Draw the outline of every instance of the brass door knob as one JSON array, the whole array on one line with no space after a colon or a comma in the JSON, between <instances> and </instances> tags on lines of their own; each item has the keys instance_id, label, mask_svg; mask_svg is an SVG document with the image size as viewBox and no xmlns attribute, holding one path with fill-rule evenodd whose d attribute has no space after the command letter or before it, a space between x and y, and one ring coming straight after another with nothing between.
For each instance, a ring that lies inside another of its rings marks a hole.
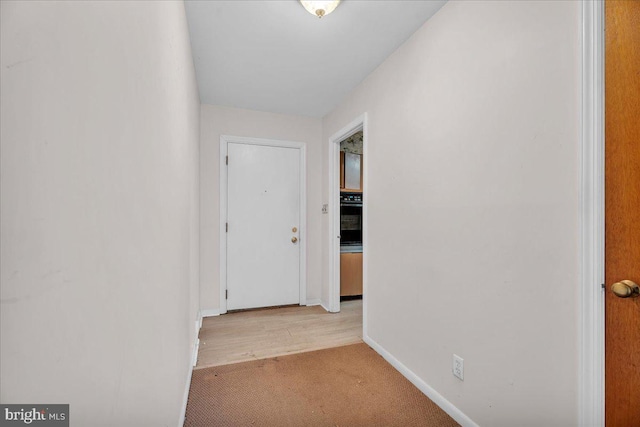
<instances>
[{"instance_id":1,"label":"brass door knob","mask_svg":"<svg viewBox=\"0 0 640 427\"><path fill-rule=\"evenodd\" d=\"M614 283L611 287L612 292L617 296L621 298L636 297L640 294L640 288L637 284L630 280L622 280L622 281Z\"/></svg>"},{"instance_id":2,"label":"brass door knob","mask_svg":"<svg viewBox=\"0 0 640 427\"><path fill-rule=\"evenodd\" d=\"M294 243L294 244L298 241L297 236L296 238L295 236L291 238L292 243Z\"/></svg>"}]
</instances>

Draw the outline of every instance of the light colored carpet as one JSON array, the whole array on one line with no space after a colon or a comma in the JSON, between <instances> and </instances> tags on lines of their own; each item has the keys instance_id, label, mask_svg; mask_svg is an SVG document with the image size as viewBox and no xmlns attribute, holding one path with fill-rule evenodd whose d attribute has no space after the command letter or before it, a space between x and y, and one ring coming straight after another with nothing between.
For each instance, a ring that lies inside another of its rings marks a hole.
<instances>
[{"instance_id":1,"label":"light colored carpet","mask_svg":"<svg viewBox=\"0 0 640 427\"><path fill-rule=\"evenodd\" d=\"M352 426L459 426L456 422L424 395L371 348L363 343L358 344L286 356L195 370L192 379L186 415L185 426L337 426L341 427Z\"/></svg>"}]
</instances>

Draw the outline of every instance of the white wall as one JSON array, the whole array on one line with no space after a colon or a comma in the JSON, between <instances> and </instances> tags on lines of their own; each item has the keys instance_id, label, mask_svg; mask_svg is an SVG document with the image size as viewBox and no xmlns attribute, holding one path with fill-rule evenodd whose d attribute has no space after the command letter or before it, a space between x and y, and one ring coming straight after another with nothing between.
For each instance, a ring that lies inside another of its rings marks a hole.
<instances>
[{"instance_id":1,"label":"white wall","mask_svg":"<svg viewBox=\"0 0 640 427\"><path fill-rule=\"evenodd\" d=\"M198 168L199 104L183 2L1 2L1 315L0 400L4 403L70 403L71 425L111 426L178 425L188 373L198 304Z\"/></svg>"},{"instance_id":2,"label":"white wall","mask_svg":"<svg viewBox=\"0 0 640 427\"><path fill-rule=\"evenodd\" d=\"M200 210L201 226L200 257L201 307L204 313L216 312L220 309L219 250L219 159L220 135L227 135L302 142L307 143L307 302L318 303L320 298L322 269L321 263L323 238L321 233L322 183L322 124L320 119L300 116L293 116L202 104L201 109L200 125L201 129L200 140Z\"/></svg>"},{"instance_id":3,"label":"white wall","mask_svg":"<svg viewBox=\"0 0 640 427\"><path fill-rule=\"evenodd\" d=\"M577 425L578 183L580 52L580 2L474 2L449 2L323 120L323 141L359 115L368 112L369 136L365 160L368 173L368 332L371 338L478 424L485 426L563 426ZM453 352L465 359L465 379L462 383L451 374ZM328 148L324 149L323 167L326 175ZM327 236L328 224L324 218L323 234ZM326 183L322 195L328 201ZM328 265L325 249L323 265Z\"/></svg>"}]
</instances>

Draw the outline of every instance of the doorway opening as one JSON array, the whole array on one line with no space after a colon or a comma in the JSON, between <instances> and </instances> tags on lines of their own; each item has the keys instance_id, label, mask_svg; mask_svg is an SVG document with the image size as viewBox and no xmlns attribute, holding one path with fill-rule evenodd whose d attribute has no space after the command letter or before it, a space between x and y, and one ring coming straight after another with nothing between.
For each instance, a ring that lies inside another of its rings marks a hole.
<instances>
[{"instance_id":1,"label":"doorway opening","mask_svg":"<svg viewBox=\"0 0 640 427\"><path fill-rule=\"evenodd\" d=\"M340 220L340 303L361 299L363 294L362 279L363 268L362 263L362 236L363 184L362 180L363 174L362 162L363 154L363 131L360 130L340 142Z\"/></svg>"},{"instance_id":2,"label":"doorway opening","mask_svg":"<svg viewBox=\"0 0 640 427\"><path fill-rule=\"evenodd\" d=\"M341 303L351 305L361 303L363 320L363 338L366 330L366 311L367 221L367 133L366 114L363 114L330 138L329 145L330 224L329 259L330 263L329 300L329 312L340 312Z\"/></svg>"}]
</instances>

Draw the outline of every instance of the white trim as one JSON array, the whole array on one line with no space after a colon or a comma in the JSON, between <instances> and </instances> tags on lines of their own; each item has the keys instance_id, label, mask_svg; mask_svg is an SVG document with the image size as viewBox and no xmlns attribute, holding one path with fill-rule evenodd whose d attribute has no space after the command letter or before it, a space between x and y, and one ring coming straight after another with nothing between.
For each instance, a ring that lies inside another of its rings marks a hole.
<instances>
[{"instance_id":1,"label":"white trim","mask_svg":"<svg viewBox=\"0 0 640 427\"><path fill-rule=\"evenodd\" d=\"M582 77L581 160L580 220L581 226L580 267L580 303L579 392L578 417L580 426L604 427L604 291L600 286L604 281L604 2L599 0L582 1Z\"/></svg>"},{"instance_id":2,"label":"white trim","mask_svg":"<svg viewBox=\"0 0 640 427\"><path fill-rule=\"evenodd\" d=\"M295 143L303 145L299 146L300 152L300 180L300 218L299 231L300 251L299 282L300 280L299 303L301 305L305 305L307 297L307 210L307 196L306 192L307 186L306 178L307 174L306 169L307 162L306 143Z\"/></svg>"},{"instance_id":3,"label":"white trim","mask_svg":"<svg viewBox=\"0 0 640 427\"><path fill-rule=\"evenodd\" d=\"M300 153L299 159L300 163L300 197L299 240L300 254L299 277L299 305L306 305L306 278L307 262L306 258L307 248L307 229L306 225L307 211L306 179L307 169L306 143L291 141L221 135L220 140L220 217L219 229L220 237L220 314L227 313L227 305L225 294L227 288L226 255L226 247L227 243L226 234L227 210L227 175L226 158L228 151L228 143L246 144L298 149Z\"/></svg>"},{"instance_id":4,"label":"white trim","mask_svg":"<svg viewBox=\"0 0 640 427\"><path fill-rule=\"evenodd\" d=\"M218 316L221 314L222 314L220 309L204 309L200 311L200 314L201 318L207 317Z\"/></svg>"},{"instance_id":5,"label":"white trim","mask_svg":"<svg viewBox=\"0 0 640 427\"><path fill-rule=\"evenodd\" d=\"M368 191L367 140L368 136L367 127L367 116L365 112L329 138L329 162L328 166L329 200L329 233L328 238L329 258L329 296L328 307L330 312L340 312L340 241L338 237L340 233L339 219L340 215L340 206L339 199L340 195L339 182L340 171L339 142L361 130L363 131L363 158L362 162L363 172L363 330L366 330L366 291L367 276L366 272L367 262L367 209Z\"/></svg>"},{"instance_id":6,"label":"white trim","mask_svg":"<svg viewBox=\"0 0 640 427\"><path fill-rule=\"evenodd\" d=\"M307 300L306 305L307 306L312 306L321 305L322 303L321 299L317 298L318 299L313 299Z\"/></svg>"},{"instance_id":7,"label":"white trim","mask_svg":"<svg viewBox=\"0 0 640 427\"><path fill-rule=\"evenodd\" d=\"M194 348L192 352L192 365L194 368L197 364L199 347L200 343L199 336L199 332L202 326L202 317L200 311L199 311L196 318L195 323L195 328L194 333L195 341Z\"/></svg>"},{"instance_id":8,"label":"white trim","mask_svg":"<svg viewBox=\"0 0 640 427\"><path fill-rule=\"evenodd\" d=\"M363 156L362 160L363 174L363 218L362 222L363 254L363 315L363 337L368 335L368 252L368 228L368 208L369 192L368 175L369 169L368 165L369 151L368 141L369 139L367 114L365 112L362 117L363 143ZM338 296L340 294L338 285Z\"/></svg>"},{"instance_id":9,"label":"white trim","mask_svg":"<svg viewBox=\"0 0 640 427\"><path fill-rule=\"evenodd\" d=\"M219 310L221 315L227 312L226 295L227 260L226 253L226 232L227 210L227 175L226 160L228 145L222 135L220 141L219 168L219 180L220 184L219 191L219 245Z\"/></svg>"},{"instance_id":10,"label":"white trim","mask_svg":"<svg viewBox=\"0 0 640 427\"><path fill-rule=\"evenodd\" d=\"M198 354L200 341L199 338L199 330L202 326L202 310L200 310L195 321L196 325L196 331L194 344L192 348L192 352L190 360L190 365L188 368L188 373L185 388L183 395L183 399L179 421L178 427L183 427L185 422L186 412L193 370L197 363Z\"/></svg>"},{"instance_id":11,"label":"white trim","mask_svg":"<svg viewBox=\"0 0 640 427\"><path fill-rule=\"evenodd\" d=\"M183 400L181 410L178 427L183 427L185 422L186 412L187 405L191 382L193 370L193 366L189 366L187 379L185 389L183 396Z\"/></svg>"},{"instance_id":12,"label":"white trim","mask_svg":"<svg viewBox=\"0 0 640 427\"><path fill-rule=\"evenodd\" d=\"M192 356L192 367L195 367L197 364L200 341L199 338L196 338L196 342L194 346L194 350Z\"/></svg>"},{"instance_id":13,"label":"white trim","mask_svg":"<svg viewBox=\"0 0 640 427\"><path fill-rule=\"evenodd\" d=\"M377 342L367 335L363 335L364 342L370 346L424 394L463 427L480 427L474 421L440 394L433 388L391 354Z\"/></svg>"}]
</instances>

